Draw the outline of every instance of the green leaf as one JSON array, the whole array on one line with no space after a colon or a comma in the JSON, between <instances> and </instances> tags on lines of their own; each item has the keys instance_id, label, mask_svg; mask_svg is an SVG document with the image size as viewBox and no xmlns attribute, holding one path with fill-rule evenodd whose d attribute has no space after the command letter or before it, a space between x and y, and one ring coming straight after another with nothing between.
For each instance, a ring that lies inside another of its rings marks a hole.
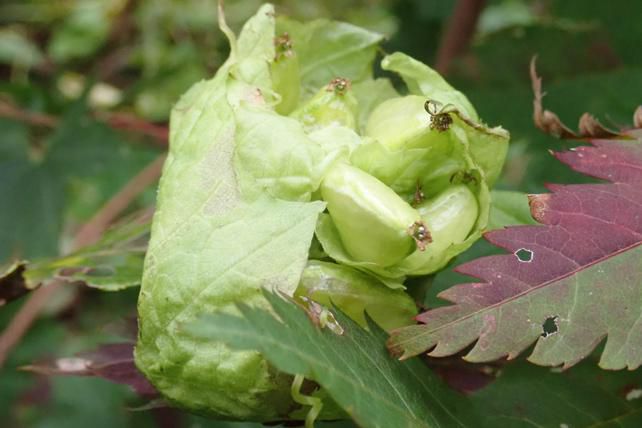
<instances>
[{"instance_id":1,"label":"green leaf","mask_svg":"<svg viewBox=\"0 0 642 428\"><path fill-rule=\"evenodd\" d=\"M565 426L575 428L638 427L642 422L642 372L605 372L597 368L594 361L588 361L566 371L550 370L532 366L523 362L508 365L500 369L497 379L488 386L474 393L470 398L479 412L481 426L514 428L529 427L544 427L557 428Z\"/></svg>"},{"instance_id":2,"label":"green leaf","mask_svg":"<svg viewBox=\"0 0 642 428\"><path fill-rule=\"evenodd\" d=\"M117 291L130 287L137 286L141 283L143 268L143 261L149 237L150 224L148 219L141 218L131 221L124 222L107 231L97 243L79 250L61 258L37 260L28 265L23 275L27 284L33 285L54 277L72 283L79 282L87 286L105 291Z\"/></svg>"},{"instance_id":3,"label":"green leaf","mask_svg":"<svg viewBox=\"0 0 642 428\"><path fill-rule=\"evenodd\" d=\"M479 118L473 106L464 94L456 90L438 73L428 66L401 52L396 52L385 57L382 61L381 65L384 70L396 72L401 76L412 94L421 94L446 106L450 104L463 113L472 121L479 121Z\"/></svg>"},{"instance_id":4,"label":"green leaf","mask_svg":"<svg viewBox=\"0 0 642 428\"><path fill-rule=\"evenodd\" d=\"M311 95L334 78L339 77L346 78L355 82L367 79L372 75L371 69L376 54L377 44L383 40L382 35L345 23L321 19L309 22L303 23L280 17L278 21L277 33L288 32L293 44L293 48L299 59L301 78L304 95Z\"/></svg>"},{"instance_id":5,"label":"green leaf","mask_svg":"<svg viewBox=\"0 0 642 428\"><path fill-rule=\"evenodd\" d=\"M106 41L109 34L110 24L110 18L109 14L113 4L109 1L86 0L81 2L76 2L70 14L60 26L55 27L48 47L49 54L57 62L65 62L70 60L89 56L97 51Z\"/></svg>"},{"instance_id":6,"label":"green leaf","mask_svg":"<svg viewBox=\"0 0 642 428\"><path fill-rule=\"evenodd\" d=\"M25 36L19 32L11 29L4 29L0 31L0 63L28 68L33 67L41 63L44 59L43 54L34 43Z\"/></svg>"},{"instance_id":7,"label":"green leaf","mask_svg":"<svg viewBox=\"0 0 642 428\"><path fill-rule=\"evenodd\" d=\"M490 230L497 229L512 225L516 225L537 224L531 215L527 195L522 192L494 190L491 193L492 204L490 210L489 223L487 227Z\"/></svg>"},{"instance_id":8,"label":"green leaf","mask_svg":"<svg viewBox=\"0 0 642 428\"><path fill-rule=\"evenodd\" d=\"M576 20L582 22L587 22L598 28L603 38L607 40L610 46L615 52L607 56L617 55L621 61L627 64L642 65L642 59L635 52L639 41L642 37L642 30L639 17L642 16L642 5L638 2L614 5L598 0L569 0L567 1L558 1L552 4L552 12L563 20Z\"/></svg>"},{"instance_id":9,"label":"green leaf","mask_svg":"<svg viewBox=\"0 0 642 428\"><path fill-rule=\"evenodd\" d=\"M37 154L30 150L28 129L23 124L0 119L0 127L4 130L0 136L0 202L0 255L0 260L4 260L11 256L24 257L51 255L57 252L57 241L61 231L62 213L65 201L64 181L49 165L40 161Z\"/></svg>"},{"instance_id":10,"label":"green leaf","mask_svg":"<svg viewBox=\"0 0 642 428\"><path fill-rule=\"evenodd\" d=\"M344 332L339 335L326 328L321 329L313 324L302 310L292 303L269 293L265 293L278 319L268 310L253 308L243 304L239 306L242 317L221 313L208 316L188 328L193 334L204 339L222 340L239 349L258 349L280 370L293 374L302 374L318 383L361 427L463 427L474 421L468 400L454 392L447 389L428 368L416 359L401 363L391 358L384 347L385 333L370 321L370 332L365 331L343 314L336 314L337 322Z\"/></svg>"},{"instance_id":11,"label":"green leaf","mask_svg":"<svg viewBox=\"0 0 642 428\"><path fill-rule=\"evenodd\" d=\"M69 283L80 284L106 291L116 291L139 285L141 281L143 268L143 259L146 251L150 225L148 221L142 218L116 226L106 232L96 244L85 247L64 257L39 259L32 262L14 262L0 277L0 306L4 303L15 299L45 283L55 279Z\"/></svg>"}]
</instances>

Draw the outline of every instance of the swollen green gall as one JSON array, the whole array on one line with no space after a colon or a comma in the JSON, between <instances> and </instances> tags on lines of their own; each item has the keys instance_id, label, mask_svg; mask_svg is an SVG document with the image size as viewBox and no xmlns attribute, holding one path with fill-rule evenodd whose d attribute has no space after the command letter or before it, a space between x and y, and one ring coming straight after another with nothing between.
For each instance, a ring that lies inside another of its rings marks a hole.
<instances>
[{"instance_id":1,"label":"swollen green gall","mask_svg":"<svg viewBox=\"0 0 642 428\"><path fill-rule=\"evenodd\" d=\"M343 78L335 78L322 88L307 102L299 109L292 113L292 117L296 118L303 123L307 130L312 130L317 129L322 127L335 125L342 126L352 129L356 129L356 117L357 101L351 91L351 84L350 80Z\"/></svg>"},{"instance_id":2,"label":"swollen green gall","mask_svg":"<svg viewBox=\"0 0 642 428\"><path fill-rule=\"evenodd\" d=\"M364 327L366 327L365 312L384 329L389 330L412 324L413 318L417 313L417 308L412 298L402 290L395 290L391 289L375 278L349 267L333 263L311 260L307 265L303 272L300 283L295 292L296 299L309 298L328 307L336 306Z\"/></svg>"},{"instance_id":3,"label":"swollen green gall","mask_svg":"<svg viewBox=\"0 0 642 428\"><path fill-rule=\"evenodd\" d=\"M328 211L335 224L343 243L350 255L359 261L373 263L383 267L393 265L408 255L418 246L425 246L429 239L419 213L391 189L374 177L352 166L338 162L327 174L321 184L321 196L326 203Z\"/></svg>"},{"instance_id":4,"label":"swollen green gall","mask_svg":"<svg viewBox=\"0 0 642 428\"><path fill-rule=\"evenodd\" d=\"M275 56L272 62L270 71L274 90L281 98L275 108L278 113L286 115L293 111L298 104L300 96L300 74L298 58L293 48L292 41L288 33L284 33L274 38L275 50Z\"/></svg>"},{"instance_id":5,"label":"swollen green gall","mask_svg":"<svg viewBox=\"0 0 642 428\"><path fill-rule=\"evenodd\" d=\"M449 260L443 257L448 249L464 242L473 229L478 218L479 212L477 199L472 191L465 185L461 184L449 187L436 196L420 203L417 207L422 219L431 235L431 242L424 251L416 252L404 260L403 267L411 271L416 276L433 272L443 267Z\"/></svg>"},{"instance_id":6,"label":"swollen green gall","mask_svg":"<svg viewBox=\"0 0 642 428\"><path fill-rule=\"evenodd\" d=\"M292 304L310 304L328 321L336 307L365 327L367 314L386 330L412 323L417 310L406 289L408 277L434 273L472 245L486 228L490 205L490 187L497 180L507 152L508 134L503 129L483 124L468 99L428 66L400 52L384 57L380 67L401 77L407 87L400 95L387 78L373 78L373 64L383 36L352 25L325 20L302 23L276 17L273 6L266 4L234 35L219 12L219 26L230 42L230 56L211 79L195 83L178 101L171 114L169 155L162 174L138 303L139 336L135 351L136 365L169 404L221 419L275 423L301 419L307 410L291 386L301 385L302 379L279 371L257 352L232 349L227 344L191 335L189 325L216 311L239 315L238 305L270 309L263 293L267 288L287 297ZM346 412L326 403L318 419L335 419ZM321 388L314 396L327 397L329 393Z\"/></svg>"}]
</instances>

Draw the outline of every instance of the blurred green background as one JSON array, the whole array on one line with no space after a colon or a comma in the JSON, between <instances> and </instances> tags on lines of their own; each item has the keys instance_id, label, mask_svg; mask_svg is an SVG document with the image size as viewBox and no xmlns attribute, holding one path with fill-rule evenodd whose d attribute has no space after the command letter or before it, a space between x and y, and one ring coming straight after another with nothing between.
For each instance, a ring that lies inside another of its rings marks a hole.
<instances>
[{"instance_id":1,"label":"blurred green background","mask_svg":"<svg viewBox=\"0 0 642 428\"><path fill-rule=\"evenodd\" d=\"M217 28L216 0L5 0L0 3L0 265L13 259L52 256L68 251L75 233L107 200L164 150L161 143L140 133L116 130L107 119L122 115L141 123L165 126L172 104L193 82L212 75L227 56L227 42ZM627 126L642 96L642 57L640 53L642 2L626 0L488 0L485 4L466 50L454 56L445 73L451 83L468 95L486 123L503 126L511 132L512 144L500 188L532 193L544 191L545 182L575 182L582 180L553 159L547 151L570 146L540 133L532 124L532 97L528 68L532 55L538 55L538 70L544 78L546 106L572 126L586 110L612 128ZM118 321L134 315L137 289L114 294L89 291L58 293L0 370L0 425L4 427L125 427L166 426L240 428L254 425L214 422L176 412L129 410L146 403L125 387L90 378L41 377L15 368L48 358L68 356L102 342L118 340L122 330ZM275 2L278 12L299 19L331 18L347 21L388 35L383 51L403 50L428 64L435 64L442 39L457 0L284 0ZM227 0L225 7L227 20L235 31L261 5L259 0ZM0 308L0 331L4 329L24 302L25 298ZM152 206L155 193L152 187L138 197L128 211ZM441 286L455 280L445 275Z\"/></svg>"}]
</instances>

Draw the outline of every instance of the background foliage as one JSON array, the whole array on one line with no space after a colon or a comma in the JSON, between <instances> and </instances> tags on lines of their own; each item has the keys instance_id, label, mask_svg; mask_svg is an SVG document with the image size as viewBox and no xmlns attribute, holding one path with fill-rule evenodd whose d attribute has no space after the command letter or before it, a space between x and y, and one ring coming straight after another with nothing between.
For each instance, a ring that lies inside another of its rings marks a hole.
<instances>
[{"instance_id":1,"label":"background foliage","mask_svg":"<svg viewBox=\"0 0 642 428\"><path fill-rule=\"evenodd\" d=\"M216 3L212 0L71 0L60 2L41 0L8 0L0 3L0 103L17 107L20 111L45 114L50 121L37 126L11 117L0 107L0 265L15 258L31 259L69 252L75 232L117 191L163 150L156 141L136 133L115 130L105 118L114 113L132 115L163 125L176 98L196 80L212 75L227 55L225 39L216 28ZM642 89L642 59L638 48L642 35L642 3L623 0L608 2L593 0L488 0L468 51L456 59L446 77L468 96L488 124L501 124L512 133L510 155L498 188L531 193L544 191L545 182L575 182L586 180L555 161L547 152L567 145L538 132L532 124L532 97L527 63L537 53L539 70L546 80L547 106L571 124L586 110L613 127L630 123ZM136 288L113 294L66 288L47 304L47 309L0 369L0 420L12 427L159 426L169 422L179 426L248 427L252 424L214 422L176 412L132 412L127 409L145 404L126 388L91 378L41 377L15 369L38 360L70 355L103 342L118 341L128 334L125 321L135 314ZM608 426L605 421L618 417L623 426L639 421L638 403L629 392L640 382L639 370L631 374L599 372L593 364L582 364L561 377L519 362L505 369L505 374L488 387L474 394L476 406L490 406L503 424L547 426ZM440 38L455 4L455 0L310 1L276 0L277 11L299 19L326 17L344 20L387 34L384 51L402 50L430 64L434 63ZM258 8L260 0L227 1L226 14L234 30ZM434 278L425 302L431 306L443 304L433 296L463 279L449 269ZM7 326L25 299L0 308L0 330ZM455 262L459 263L495 251L481 241ZM130 212L153 205L154 191L151 187L130 207ZM599 380L601 387L591 398L579 398L585 386ZM525 221L517 212L514 221Z\"/></svg>"}]
</instances>

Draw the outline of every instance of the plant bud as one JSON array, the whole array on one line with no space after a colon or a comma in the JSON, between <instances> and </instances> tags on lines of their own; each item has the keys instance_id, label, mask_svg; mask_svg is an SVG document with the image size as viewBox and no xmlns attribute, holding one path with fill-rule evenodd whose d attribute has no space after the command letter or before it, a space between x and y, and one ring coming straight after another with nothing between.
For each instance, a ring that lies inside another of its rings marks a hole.
<instances>
[{"instance_id":1,"label":"plant bud","mask_svg":"<svg viewBox=\"0 0 642 428\"><path fill-rule=\"evenodd\" d=\"M351 83L348 79L340 78L335 78L329 84L322 88L306 103L300 108L290 115L299 120L307 129L316 129L327 126L334 125L340 125L355 130L356 128L356 114L357 102L351 90Z\"/></svg>"},{"instance_id":2,"label":"plant bud","mask_svg":"<svg viewBox=\"0 0 642 428\"><path fill-rule=\"evenodd\" d=\"M337 264L317 261L309 261L303 272L300 283L294 294L295 298L309 298L321 304L329 307L335 305L363 327L367 327L364 311L379 325L386 330L389 330L414 323L413 317L417 314L417 308L410 296L400 289L394 290L388 287L373 277L346 266Z\"/></svg>"},{"instance_id":3,"label":"plant bud","mask_svg":"<svg viewBox=\"0 0 642 428\"><path fill-rule=\"evenodd\" d=\"M321 184L321 195L326 202L329 213L335 224L345 249L357 261L374 263L383 267L395 264L411 253L415 247L425 246L429 239L422 231L426 227L422 224L419 212L414 209L391 189L376 178L350 165L339 163L330 169Z\"/></svg>"},{"instance_id":4,"label":"plant bud","mask_svg":"<svg viewBox=\"0 0 642 428\"><path fill-rule=\"evenodd\" d=\"M279 114L286 115L292 112L296 107L298 103L300 95L300 74L298 57L293 49L292 42L287 32L279 36L274 38L275 49L275 58L271 65L271 74L273 90L280 95L281 101L276 105L275 109Z\"/></svg>"},{"instance_id":5,"label":"plant bud","mask_svg":"<svg viewBox=\"0 0 642 428\"><path fill-rule=\"evenodd\" d=\"M400 264L409 269L413 275L422 275L434 272L443 266L455 255L448 252L449 247L463 242L472 231L478 218L479 210L477 199L471 190L464 184L451 186L436 196L421 203L417 208L433 240L425 247L425 251L416 251Z\"/></svg>"}]
</instances>

